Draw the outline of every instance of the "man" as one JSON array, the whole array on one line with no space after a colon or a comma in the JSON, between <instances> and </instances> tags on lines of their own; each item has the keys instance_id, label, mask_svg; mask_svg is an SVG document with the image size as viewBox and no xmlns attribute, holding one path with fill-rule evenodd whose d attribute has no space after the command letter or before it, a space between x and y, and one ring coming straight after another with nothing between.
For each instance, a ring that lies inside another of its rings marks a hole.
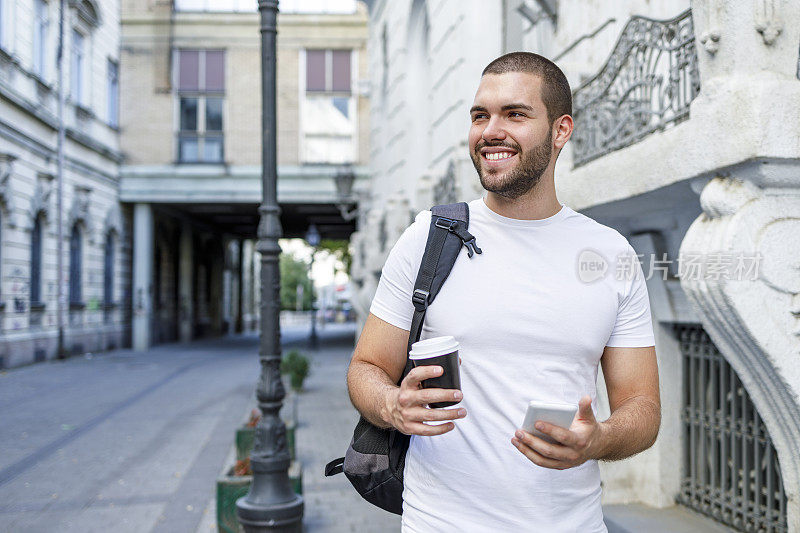
<instances>
[{"instance_id":1,"label":"man","mask_svg":"<svg viewBox=\"0 0 800 533\"><path fill-rule=\"evenodd\" d=\"M638 261L632 261L634 275L615 275L636 254L622 235L558 203L554 183L554 165L573 128L570 87L558 66L536 54L518 52L499 57L485 68L470 113L469 150L486 196L470 202L470 230L484 253L470 259L461 253L441 291L427 312L421 339L452 334L460 343L462 393L439 389L420 389L421 381L441 373L440 367L417 367L396 387L403 370L413 308L411 296L430 224L430 211L420 213L391 251L348 371L348 386L353 404L371 423L412 435L404 473L403 531L481 531L606 532L602 517L598 460L624 459L653 445L660 423L658 376L647 291ZM556 441L551 444L520 429L529 400L580 404L570 429L539 422L536 427ZM602 365L612 416L600 423L593 414L598 363ZM587 253L593 262L607 261L605 276L585 276L579 265ZM451 409L428 409L427 404L454 398L463 401Z\"/></svg>"}]
</instances>

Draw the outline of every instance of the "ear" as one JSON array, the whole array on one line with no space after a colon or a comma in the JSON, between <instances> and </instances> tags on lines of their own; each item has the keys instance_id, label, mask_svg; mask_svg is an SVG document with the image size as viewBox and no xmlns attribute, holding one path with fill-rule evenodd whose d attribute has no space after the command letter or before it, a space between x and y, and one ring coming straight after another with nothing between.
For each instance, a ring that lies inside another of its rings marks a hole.
<instances>
[{"instance_id":1,"label":"ear","mask_svg":"<svg viewBox=\"0 0 800 533\"><path fill-rule=\"evenodd\" d=\"M560 151L570 138L573 130L573 118L569 115L563 115L554 121L552 133L554 148Z\"/></svg>"}]
</instances>

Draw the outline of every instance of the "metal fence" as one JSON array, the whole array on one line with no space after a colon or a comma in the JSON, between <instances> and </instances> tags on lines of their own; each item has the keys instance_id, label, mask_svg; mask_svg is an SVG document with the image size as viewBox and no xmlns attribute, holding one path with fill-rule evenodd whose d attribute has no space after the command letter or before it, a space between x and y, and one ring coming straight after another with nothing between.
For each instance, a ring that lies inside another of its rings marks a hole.
<instances>
[{"instance_id":1,"label":"metal fence","mask_svg":"<svg viewBox=\"0 0 800 533\"><path fill-rule=\"evenodd\" d=\"M572 138L574 167L577 167L606 154L637 142L651 133L688 118L689 105L699 92L700 86L695 40L691 11L687 10L671 20L659 21L637 16L630 19L623 30L607 62L598 74L578 87L573 94L575 127Z\"/></svg>"},{"instance_id":2,"label":"metal fence","mask_svg":"<svg viewBox=\"0 0 800 533\"><path fill-rule=\"evenodd\" d=\"M700 325L681 325L676 327L683 357L684 381L684 406L681 414L684 432L684 469L681 492L678 499L680 503L740 531L751 532L787 532L786 500L778 458L767 430L739 377L722 355Z\"/></svg>"}]
</instances>

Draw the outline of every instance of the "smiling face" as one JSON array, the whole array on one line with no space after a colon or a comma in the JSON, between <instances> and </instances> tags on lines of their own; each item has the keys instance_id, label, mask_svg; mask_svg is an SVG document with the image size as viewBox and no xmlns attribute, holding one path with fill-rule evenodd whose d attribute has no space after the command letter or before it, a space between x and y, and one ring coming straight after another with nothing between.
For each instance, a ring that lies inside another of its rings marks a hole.
<instances>
[{"instance_id":1,"label":"smiling face","mask_svg":"<svg viewBox=\"0 0 800 533\"><path fill-rule=\"evenodd\" d=\"M469 143L470 155L484 189L510 199L516 199L531 190L539 181L551 162L553 151L553 137L547 111L541 97L541 79L534 74L522 72L509 72L502 74L486 74L482 78L470 112L471 126L469 133Z\"/></svg>"}]
</instances>

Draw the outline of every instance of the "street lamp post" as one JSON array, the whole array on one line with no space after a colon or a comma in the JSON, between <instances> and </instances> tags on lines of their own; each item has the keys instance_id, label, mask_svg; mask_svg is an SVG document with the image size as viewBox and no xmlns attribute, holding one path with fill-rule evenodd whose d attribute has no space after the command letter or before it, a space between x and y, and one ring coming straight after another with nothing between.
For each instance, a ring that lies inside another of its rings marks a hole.
<instances>
[{"instance_id":1,"label":"street lamp post","mask_svg":"<svg viewBox=\"0 0 800 533\"><path fill-rule=\"evenodd\" d=\"M352 190L355 179L355 175L351 165L348 165L335 174L334 178L339 202L337 206L343 219L347 222L351 221L357 216L359 211L357 207L348 212L348 202L352 195Z\"/></svg>"},{"instance_id":2,"label":"street lamp post","mask_svg":"<svg viewBox=\"0 0 800 533\"><path fill-rule=\"evenodd\" d=\"M237 517L246 533L269 532L302 533L303 499L292 490L288 475L290 457L287 446L285 426L279 415L285 394L280 372L281 353L279 317L280 306L279 245L281 230L277 198L276 129L276 45L278 0L259 0L261 44L262 92L262 200L258 230L258 250L261 255L260 365L261 371L257 386L256 395L262 416L255 430L255 440L251 458L253 480L247 495L237 500Z\"/></svg>"},{"instance_id":3,"label":"street lamp post","mask_svg":"<svg viewBox=\"0 0 800 533\"><path fill-rule=\"evenodd\" d=\"M321 237L315 224L311 224L308 229L305 238L308 243L312 248L309 276L311 283L311 323L310 344L312 348L316 348L318 345L318 339L316 329L316 308L314 302L314 285L313 270L316 248L320 244Z\"/></svg>"}]
</instances>

